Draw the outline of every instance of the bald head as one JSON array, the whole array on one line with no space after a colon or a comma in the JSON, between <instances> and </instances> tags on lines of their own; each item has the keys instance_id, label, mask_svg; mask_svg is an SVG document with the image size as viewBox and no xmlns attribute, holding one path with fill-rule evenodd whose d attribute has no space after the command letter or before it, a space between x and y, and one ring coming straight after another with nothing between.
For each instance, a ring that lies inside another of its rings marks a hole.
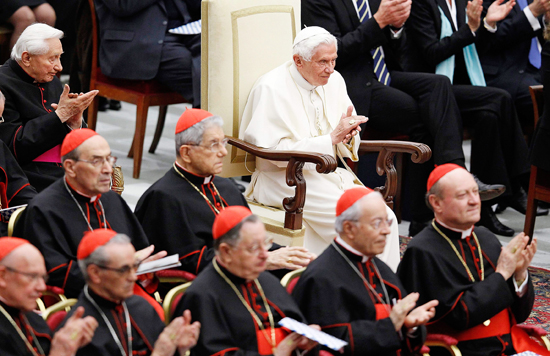
<instances>
[{"instance_id":1,"label":"bald head","mask_svg":"<svg viewBox=\"0 0 550 356\"><path fill-rule=\"evenodd\" d=\"M43 257L39 250L31 244L25 244L18 247L0 261L0 299L9 306L25 311L30 311L36 308L36 300L46 288L44 277L46 274L46 269Z\"/></svg>"}]
</instances>

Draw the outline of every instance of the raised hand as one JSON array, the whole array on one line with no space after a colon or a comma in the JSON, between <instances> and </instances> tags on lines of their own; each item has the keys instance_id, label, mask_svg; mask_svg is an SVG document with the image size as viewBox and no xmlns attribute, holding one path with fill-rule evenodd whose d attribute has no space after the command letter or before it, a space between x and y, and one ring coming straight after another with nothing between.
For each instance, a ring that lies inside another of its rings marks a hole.
<instances>
[{"instance_id":1,"label":"raised hand","mask_svg":"<svg viewBox=\"0 0 550 356\"><path fill-rule=\"evenodd\" d=\"M435 316L435 307L439 304L438 300L432 300L412 310L405 318L404 324L407 329L410 329L422 325L426 323Z\"/></svg>"},{"instance_id":2,"label":"raised hand","mask_svg":"<svg viewBox=\"0 0 550 356\"><path fill-rule=\"evenodd\" d=\"M359 125L368 121L367 117L361 116L353 116L353 106L349 106L346 113L343 113L339 122L335 129L331 133L332 144L336 145L340 143L346 143L350 141L353 136L357 135L361 130Z\"/></svg>"},{"instance_id":3,"label":"raised hand","mask_svg":"<svg viewBox=\"0 0 550 356\"><path fill-rule=\"evenodd\" d=\"M372 16L383 30L387 25L391 25L398 28L402 27L405 22L409 17L411 8L412 2L411 0L382 0L379 7L378 11Z\"/></svg>"},{"instance_id":4,"label":"raised hand","mask_svg":"<svg viewBox=\"0 0 550 356\"><path fill-rule=\"evenodd\" d=\"M306 248L297 246L293 246L287 247L280 248L276 250L268 252L267 265L267 270L272 270L285 268L286 269L295 270L307 266L312 260L316 258L315 254L309 252Z\"/></svg>"},{"instance_id":5,"label":"raised hand","mask_svg":"<svg viewBox=\"0 0 550 356\"><path fill-rule=\"evenodd\" d=\"M404 323L408 313L414 308L419 297L419 293L411 293L404 298L398 301L393 307L391 311L389 316L391 320L394 325L396 331L399 331L402 327Z\"/></svg>"},{"instance_id":6,"label":"raised hand","mask_svg":"<svg viewBox=\"0 0 550 356\"><path fill-rule=\"evenodd\" d=\"M497 22L503 20L509 13L516 3L515 0L510 0L503 4L504 0L495 0L489 7L485 18L488 26L494 28Z\"/></svg>"},{"instance_id":7,"label":"raised hand","mask_svg":"<svg viewBox=\"0 0 550 356\"><path fill-rule=\"evenodd\" d=\"M466 10L467 16L468 25L472 32L476 32L479 27L481 22L480 17L483 10L482 0L473 0L468 2Z\"/></svg>"},{"instance_id":8,"label":"raised hand","mask_svg":"<svg viewBox=\"0 0 550 356\"><path fill-rule=\"evenodd\" d=\"M531 263L534 256L537 250L537 239L533 238L531 244L527 245L522 249L517 261L516 269L514 273L514 278L518 281L524 281L527 277L527 268ZM524 242L527 243L529 238L526 234L523 238Z\"/></svg>"},{"instance_id":9,"label":"raised hand","mask_svg":"<svg viewBox=\"0 0 550 356\"><path fill-rule=\"evenodd\" d=\"M78 349L88 344L92 339L98 324L96 320L92 316L82 317L84 313L84 309L81 305L67 321L64 326L55 333L50 348L50 356L67 356L76 354Z\"/></svg>"},{"instance_id":10,"label":"raised hand","mask_svg":"<svg viewBox=\"0 0 550 356\"><path fill-rule=\"evenodd\" d=\"M535 0L530 4L528 6L534 16L537 17L548 12L550 12L550 0Z\"/></svg>"},{"instance_id":11,"label":"raised hand","mask_svg":"<svg viewBox=\"0 0 550 356\"><path fill-rule=\"evenodd\" d=\"M506 281L516 272L518 265L519 261L523 258L522 253L526 246L528 241L528 237L522 232L516 236L509 242L507 246L502 248L501 253L497 262L496 271L497 273L501 273Z\"/></svg>"},{"instance_id":12,"label":"raised hand","mask_svg":"<svg viewBox=\"0 0 550 356\"><path fill-rule=\"evenodd\" d=\"M94 98L99 92L98 90L94 90L78 95L70 94L70 89L68 85L65 85L59 100L59 103L51 105L62 122L68 124L73 128L79 128L81 123L83 111L90 105Z\"/></svg>"}]
</instances>

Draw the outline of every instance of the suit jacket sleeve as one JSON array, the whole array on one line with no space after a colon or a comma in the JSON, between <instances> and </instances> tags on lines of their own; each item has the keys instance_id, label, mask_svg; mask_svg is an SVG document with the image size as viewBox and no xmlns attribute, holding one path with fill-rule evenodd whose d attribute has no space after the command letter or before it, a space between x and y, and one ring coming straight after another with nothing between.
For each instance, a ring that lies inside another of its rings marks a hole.
<instances>
[{"instance_id":1,"label":"suit jacket sleeve","mask_svg":"<svg viewBox=\"0 0 550 356\"><path fill-rule=\"evenodd\" d=\"M497 23L497 32L489 34L483 44L487 51L496 52L502 51L508 49L516 48L519 43L530 40L533 36L542 36L542 32L544 27L541 23L541 29L534 31L525 14L520 8L517 3L505 19ZM483 4L485 13L492 2L486 0ZM540 23L541 21L542 16L538 18Z\"/></svg>"}]
</instances>

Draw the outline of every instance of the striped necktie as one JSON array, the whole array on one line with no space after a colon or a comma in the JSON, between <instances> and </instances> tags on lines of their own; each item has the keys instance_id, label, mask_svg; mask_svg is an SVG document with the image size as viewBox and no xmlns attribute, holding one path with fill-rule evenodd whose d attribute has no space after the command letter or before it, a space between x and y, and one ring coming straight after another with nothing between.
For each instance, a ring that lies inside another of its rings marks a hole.
<instances>
[{"instance_id":1,"label":"striped necktie","mask_svg":"<svg viewBox=\"0 0 550 356\"><path fill-rule=\"evenodd\" d=\"M536 36L532 38L531 43L529 54L529 61L535 68L539 69L541 65L541 54L539 50L539 46L537 37ZM528 7L527 0L518 0L517 3L520 7L523 10L527 5Z\"/></svg>"},{"instance_id":2,"label":"striped necktie","mask_svg":"<svg viewBox=\"0 0 550 356\"><path fill-rule=\"evenodd\" d=\"M390 75L384 60L384 55L380 46L370 51L374 62L374 70L375 74L379 81L385 85L389 85L391 81ZM363 22L367 21L371 16L370 9L367 3L367 0L357 0L357 7L360 21Z\"/></svg>"}]
</instances>

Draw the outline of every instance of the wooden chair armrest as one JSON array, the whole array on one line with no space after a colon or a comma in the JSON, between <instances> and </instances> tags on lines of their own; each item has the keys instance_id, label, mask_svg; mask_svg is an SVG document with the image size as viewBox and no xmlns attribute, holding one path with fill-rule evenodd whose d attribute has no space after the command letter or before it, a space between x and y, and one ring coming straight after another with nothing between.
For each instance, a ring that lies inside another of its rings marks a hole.
<instances>
[{"instance_id":1,"label":"wooden chair armrest","mask_svg":"<svg viewBox=\"0 0 550 356\"><path fill-rule=\"evenodd\" d=\"M282 151L262 148L233 137L227 136L230 144L257 157L274 161L288 161L286 172L286 182L288 186L295 186L295 195L292 197L287 197L283 199L283 206L285 210L285 220L284 227L289 229L296 230L301 229L303 207L305 202L306 184L302 171L305 163L312 163L316 164L316 169L318 173L329 173L335 171L337 167L337 161L333 156L329 155L310 152L292 151Z\"/></svg>"},{"instance_id":2,"label":"wooden chair armrest","mask_svg":"<svg viewBox=\"0 0 550 356\"><path fill-rule=\"evenodd\" d=\"M376 164L376 170L379 176L386 175L386 181L384 186L376 188L383 196L386 202L392 203L398 188L398 176L394 164L394 156L398 153L406 153L411 155L411 160L415 163L423 163L427 161L431 158L431 150L427 144L405 141L381 140L364 140L360 142L359 155L372 152L379 152Z\"/></svg>"},{"instance_id":3,"label":"wooden chair armrest","mask_svg":"<svg viewBox=\"0 0 550 356\"><path fill-rule=\"evenodd\" d=\"M337 162L335 158L330 155L311 152L274 150L262 148L234 137L226 136L228 139L230 144L257 157L274 161L289 161L294 160L305 163L316 163L316 168L319 173L332 173L337 167Z\"/></svg>"},{"instance_id":4,"label":"wooden chair armrest","mask_svg":"<svg viewBox=\"0 0 550 356\"><path fill-rule=\"evenodd\" d=\"M458 344L458 340L450 336L441 334L428 334L425 343L426 346L431 347L442 347L446 349L453 356L462 356L461 352L456 345Z\"/></svg>"}]
</instances>

